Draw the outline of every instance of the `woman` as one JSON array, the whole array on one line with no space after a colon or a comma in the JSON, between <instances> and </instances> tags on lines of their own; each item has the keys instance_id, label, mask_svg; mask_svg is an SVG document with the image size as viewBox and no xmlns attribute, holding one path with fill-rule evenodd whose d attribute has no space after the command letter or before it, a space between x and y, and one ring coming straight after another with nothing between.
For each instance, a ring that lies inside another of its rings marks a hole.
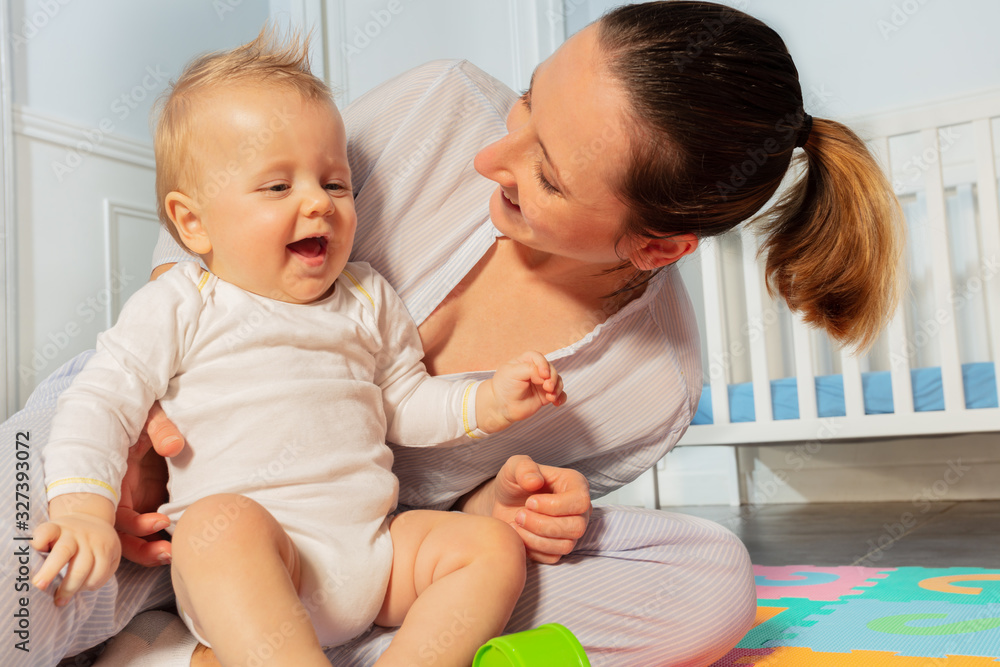
<instances>
[{"instance_id":1,"label":"woman","mask_svg":"<svg viewBox=\"0 0 1000 667\"><path fill-rule=\"evenodd\" d=\"M531 89L519 100L499 84L465 63L431 63L384 85L345 109L359 221L355 259L371 262L398 290L419 327L430 372L441 375L489 370L513 348L539 348L560 368L570 400L565 407L474 446L446 453L396 451L401 504L493 514L515 525L535 563L508 631L558 620L578 634L594 665L706 665L727 652L751 626L755 608L753 580L746 551L732 535L707 521L660 512L590 507L587 487L597 497L638 477L677 443L695 411L702 383L692 309L672 264L695 249L699 239L724 232L758 212L776 190L798 145L804 148L806 171L764 223L770 283L795 309L845 343L869 343L894 305L900 226L892 191L859 139L838 123L805 117L795 68L777 34L741 12L702 2L660 2L619 8L571 38L535 71ZM116 590L76 596L92 606L110 605L81 625L38 601L34 637L67 636L55 651L77 651L119 629L136 611L168 601L169 576L132 567L120 570ZM388 642L388 632L376 630L329 654L334 664L370 664ZM156 515L126 518L126 554L148 563L167 548L162 542L138 546L135 536L154 533ZM34 410L33 439L44 442L44 398L60 387L54 380L40 388L13 428ZM149 428L162 450L179 450L171 429L158 417ZM542 329L528 327L537 311L551 324ZM188 643L177 650L183 665L192 653ZM181 259L160 247L158 262Z\"/></svg>"}]
</instances>

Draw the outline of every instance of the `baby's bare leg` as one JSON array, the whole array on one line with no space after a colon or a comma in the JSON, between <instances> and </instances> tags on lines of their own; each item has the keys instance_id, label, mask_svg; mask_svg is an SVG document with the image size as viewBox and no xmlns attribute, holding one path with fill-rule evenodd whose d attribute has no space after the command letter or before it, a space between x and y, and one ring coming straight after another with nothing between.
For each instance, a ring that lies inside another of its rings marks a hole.
<instances>
[{"instance_id":1,"label":"baby's bare leg","mask_svg":"<svg viewBox=\"0 0 1000 667\"><path fill-rule=\"evenodd\" d=\"M408 664L444 666L469 666L477 649L486 641L502 632L525 582L525 557L523 543L512 528L493 518L454 513L411 510L397 516L390 526L394 555L388 590L376 623L388 627L401 626L390 646L376 664L380 667Z\"/></svg>"},{"instance_id":2,"label":"baby's bare leg","mask_svg":"<svg viewBox=\"0 0 1000 667\"><path fill-rule=\"evenodd\" d=\"M244 664L252 660L257 664L330 665L323 654L308 615L298 598L299 564L297 549L278 522L261 505L243 496L222 493L200 500L187 509L175 529L172 545L172 577L179 607L192 618L198 632L209 641L222 665Z\"/></svg>"}]
</instances>

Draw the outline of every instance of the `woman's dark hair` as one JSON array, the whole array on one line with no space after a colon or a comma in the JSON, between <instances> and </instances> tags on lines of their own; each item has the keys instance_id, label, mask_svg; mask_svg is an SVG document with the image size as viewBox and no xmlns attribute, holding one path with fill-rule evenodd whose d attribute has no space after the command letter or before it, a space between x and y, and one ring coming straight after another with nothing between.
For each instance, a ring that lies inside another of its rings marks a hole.
<instances>
[{"instance_id":1,"label":"woman's dark hair","mask_svg":"<svg viewBox=\"0 0 1000 667\"><path fill-rule=\"evenodd\" d=\"M738 10L708 2L671 0L623 6L606 13L596 24L608 71L628 94L632 159L618 193L630 212L623 236L666 237L689 232L701 238L718 235L753 217L776 192L790 166L800 133L808 138L797 161L805 163L804 175L791 185L762 219L768 290L777 293L808 322L826 329L839 342L867 347L873 341L894 308L899 293L898 270L903 235L899 205L889 183L863 141L845 125L816 117L805 129L806 117L797 71L782 39L770 27Z\"/></svg>"}]
</instances>

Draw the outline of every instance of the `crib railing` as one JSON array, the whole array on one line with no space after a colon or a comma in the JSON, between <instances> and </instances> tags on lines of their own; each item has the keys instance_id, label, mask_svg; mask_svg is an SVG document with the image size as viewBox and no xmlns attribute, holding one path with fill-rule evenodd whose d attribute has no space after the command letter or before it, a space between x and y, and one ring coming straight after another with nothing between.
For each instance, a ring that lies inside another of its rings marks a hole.
<instances>
[{"instance_id":1,"label":"crib railing","mask_svg":"<svg viewBox=\"0 0 1000 667\"><path fill-rule=\"evenodd\" d=\"M836 346L767 297L757 241L752 226L703 244L696 259L681 269L691 289L703 334L703 362L713 423L691 426L680 445L724 445L869 438L1000 430L1000 407L967 409L962 362L992 362L996 371L1000 355L1000 210L997 182L1000 130L1000 94L999 90L921 108L876 115L847 122L866 140L890 176L906 212L910 232L906 260L911 279L909 291L871 352L860 357ZM940 366L943 409L916 411L910 370L927 365ZM892 413L866 415L862 374L873 369L890 372ZM832 372L843 379L843 416L819 416L815 378ZM798 419L775 419L772 398L772 379L795 377L798 402ZM752 384L754 421L733 423L730 418L730 385L748 379ZM979 340L973 345L959 342L967 318L975 319ZM956 278L955 256L961 257L959 272L965 279Z\"/></svg>"}]
</instances>

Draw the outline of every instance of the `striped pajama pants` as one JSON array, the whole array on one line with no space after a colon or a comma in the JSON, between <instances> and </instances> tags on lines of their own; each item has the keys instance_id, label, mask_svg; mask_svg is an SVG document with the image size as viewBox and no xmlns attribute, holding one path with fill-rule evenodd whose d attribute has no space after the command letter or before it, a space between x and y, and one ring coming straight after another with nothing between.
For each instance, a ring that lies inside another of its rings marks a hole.
<instances>
[{"instance_id":1,"label":"striped pajama pants","mask_svg":"<svg viewBox=\"0 0 1000 667\"><path fill-rule=\"evenodd\" d=\"M695 517L643 509L604 506L595 508L587 532L574 552L556 565L529 564L527 583L506 631L515 632L555 621L568 627L582 642L593 665L650 666L706 666L731 649L751 626L756 610L754 582L748 554L737 538L720 526ZM2 490L9 516L3 517L1 569L4 577L1 665L43 667L57 664L63 657L76 655L118 633L139 611L171 605L173 598L168 567L146 568L124 561L115 576L101 590L78 593L66 607L56 609L49 594L30 587L30 578L39 568L42 559L21 540L48 517L39 451L46 441L59 393L67 387L89 356L88 352L68 362L35 390L24 409L0 426L0 450L4 454ZM348 644L326 651L333 666L371 665L388 644L394 632L375 627ZM26 510L29 515L26 526L18 524ZM428 651L434 651L433 638L429 638Z\"/></svg>"}]
</instances>

